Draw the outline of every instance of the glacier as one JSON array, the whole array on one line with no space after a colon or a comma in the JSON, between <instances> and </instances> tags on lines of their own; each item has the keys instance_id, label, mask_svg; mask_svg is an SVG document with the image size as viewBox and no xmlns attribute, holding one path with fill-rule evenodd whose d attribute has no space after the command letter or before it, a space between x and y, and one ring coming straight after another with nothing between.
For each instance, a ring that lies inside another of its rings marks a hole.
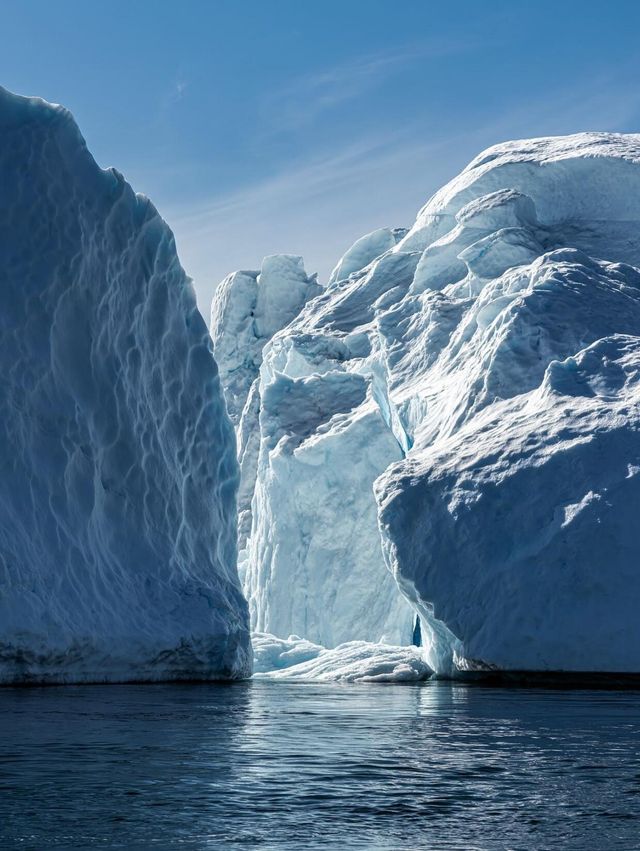
<instances>
[{"instance_id":1,"label":"glacier","mask_svg":"<svg viewBox=\"0 0 640 851\"><path fill-rule=\"evenodd\" d=\"M32 683L241 678L251 672L248 614L236 572L236 492L239 478L233 429L227 415L208 330L197 309L192 286L179 264L171 232L148 199L135 194L118 172L97 167L69 111L38 99L19 97L0 89L0 307L0 506L0 683Z\"/></svg>"},{"instance_id":2,"label":"glacier","mask_svg":"<svg viewBox=\"0 0 640 851\"><path fill-rule=\"evenodd\" d=\"M306 300L294 295L297 312L261 343L259 362L243 380L243 413L237 421L242 446L251 446L251 475L246 480L246 521L242 529L242 577L255 633L303 637L299 640L331 654L353 641L409 649L418 634L421 659L440 676L464 677L499 671L640 672L640 629L634 614L640 602L640 539L634 523L640 452L637 382L640 343L640 135L582 133L577 135L506 142L482 153L426 203L410 229L382 228L358 240L336 265L326 286ZM278 677L297 666L284 665L271 640L254 638L258 654ZM308 675L317 656L299 661Z\"/></svg>"}]
</instances>

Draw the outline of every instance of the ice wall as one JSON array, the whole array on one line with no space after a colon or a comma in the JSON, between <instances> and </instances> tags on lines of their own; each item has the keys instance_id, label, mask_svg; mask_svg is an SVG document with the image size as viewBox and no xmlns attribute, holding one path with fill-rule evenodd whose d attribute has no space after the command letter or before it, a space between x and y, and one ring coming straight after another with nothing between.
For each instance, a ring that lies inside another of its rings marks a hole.
<instances>
[{"instance_id":1,"label":"ice wall","mask_svg":"<svg viewBox=\"0 0 640 851\"><path fill-rule=\"evenodd\" d=\"M264 258L260 271L239 271L227 276L216 289L211 308L210 331L229 414L236 429L241 478L238 499L238 539L241 572L244 562L244 550L251 527L251 506L256 479L259 448L259 426L260 398L258 377L265 347L276 333L296 317L306 302L321 291L315 275L307 276L302 258L294 255L272 255Z\"/></svg>"},{"instance_id":2,"label":"ice wall","mask_svg":"<svg viewBox=\"0 0 640 851\"><path fill-rule=\"evenodd\" d=\"M403 456L403 449L388 423L384 384L370 338L374 313L372 291L382 298L389 285L408 287L415 267L414 256L394 255L375 261L350 298L343 305L340 286L332 284L303 306L296 318L274 336L263 352L263 360L242 418L241 433L253 404L255 426L240 438L257 449L252 500L252 520L243 561L244 589L249 601L253 629L281 636L296 634L329 648L354 640L404 645L411 643L416 616L413 608L404 600L384 559L379 536L373 482L389 465ZM334 310L340 314L340 327L336 326ZM397 244L390 231L390 244Z\"/></svg>"},{"instance_id":3,"label":"ice wall","mask_svg":"<svg viewBox=\"0 0 640 851\"><path fill-rule=\"evenodd\" d=\"M192 288L178 261L171 232L148 200L135 194L116 170L102 171L93 160L70 114L60 107L0 91L0 466L0 682L59 682L234 678L250 674L247 610L236 575L235 501L238 477L233 430L227 416L206 326L198 313Z\"/></svg>"}]
</instances>

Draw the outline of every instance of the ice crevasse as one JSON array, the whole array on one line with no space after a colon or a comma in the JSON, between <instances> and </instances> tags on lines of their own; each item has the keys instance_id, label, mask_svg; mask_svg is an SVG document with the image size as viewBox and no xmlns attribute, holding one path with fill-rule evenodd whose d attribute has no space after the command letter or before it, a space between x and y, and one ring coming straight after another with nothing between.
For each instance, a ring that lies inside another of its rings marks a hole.
<instances>
[{"instance_id":1,"label":"ice crevasse","mask_svg":"<svg viewBox=\"0 0 640 851\"><path fill-rule=\"evenodd\" d=\"M408 646L415 639L417 614L423 660L440 675L457 676L486 671L640 672L640 537L635 520L640 498L640 136L588 132L572 136L508 142L486 150L427 202L409 231L382 229L360 239L337 265L327 286L296 301L296 314L261 343L236 425L253 459L244 500L249 507L242 533L242 575L255 631L296 636L328 648L358 640Z\"/></svg>"},{"instance_id":2,"label":"ice crevasse","mask_svg":"<svg viewBox=\"0 0 640 851\"><path fill-rule=\"evenodd\" d=\"M0 683L238 678L249 675L251 663L247 610L236 572L236 496L238 473L232 425L228 418L207 327L198 313L192 288L177 259L172 234L147 198L135 194L118 172L97 167L68 111L43 101L15 96L0 89L0 542Z\"/></svg>"}]
</instances>

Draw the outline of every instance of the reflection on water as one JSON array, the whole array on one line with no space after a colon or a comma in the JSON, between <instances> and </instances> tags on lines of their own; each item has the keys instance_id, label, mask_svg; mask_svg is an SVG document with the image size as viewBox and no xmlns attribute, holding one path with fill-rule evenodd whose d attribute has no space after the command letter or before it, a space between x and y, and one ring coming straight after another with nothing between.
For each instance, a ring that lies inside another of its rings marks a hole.
<instances>
[{"instance_id":1,"label":"reflection on water","mask_svg":"<svg viewBox=\"0 0 640 851\"><path fill-rule=\"evenodd\" d=\"M526 689L500 689L433 683L411 686L343 686L262 681L235 685L94 686L0 690L0 848L145 848L368 849L580 849L640 848L640 694L632 692L549 691Z\"/></svg>"}]
</instances>

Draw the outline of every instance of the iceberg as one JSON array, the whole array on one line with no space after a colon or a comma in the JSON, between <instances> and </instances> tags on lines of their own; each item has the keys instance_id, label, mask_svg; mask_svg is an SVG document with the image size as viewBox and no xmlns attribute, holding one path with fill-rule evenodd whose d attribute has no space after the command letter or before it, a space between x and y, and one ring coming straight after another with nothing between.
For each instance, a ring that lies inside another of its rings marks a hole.
<instances>
[{"instance_id":1,"label":"iceberg","mask_svg":"<svg viewBox=\"0 0 640 851\"><path fill-rule=\"evenodd\" d=\"M485 151L426 203L410 230L383 228L357 241L336 266L329 281L265 345L244 406L253 412L245 441L252 444L253 470L246 497L251 500L250 523L244 527L242 574L254 630L262 634L293 635L328 652L355 641L407 648L440 676L473 676L495 671L640 672L640 634L634 614L640 602L640 539L633 521L640 460L637 388L640 326L640 135L584 133L571 136L507 142ZM268 656L275 677L289 675L278 654Z\"/></svg>"},{"instance_id":2,"label":"iceberg","mask_svg":"<svg viewBox=\"0 0 640 851\"><path fill-rule=\"evenodd\" d=\"M581 134L569 137L507 143L486 151L426 205L400 247L423 250L408 296L378 317L391 400L411 450L376 481L383 546L391 571L420 614L426 659L439 674L458 676L489 671L639 672L640 634L632 611L640 600L639 545L631 519L638 449L634 362L640 352L640 247L636 235L640 216L636 192L640 178L640 137L605 134Z\"/></svg>"},{"instance_id":3,"label":"iceberg","mask_svg":"<svg viewBox=\"0 0 640 851\"><path fill-rule=\"evenodd\" d=\"M509 671L637 672L640 668L640 627L636 615L640 601L640 540L634 520L640 498L640 337L613 334L563 360L551 361L538 388L508 401L495 401L449 438L389 469L378 483L382 527L390 564L395 566L405 591L421 613L427 639L427 660L442 674L499 669Z\"/></svg>"},{"instance_id":4,"label":"iceberg","mask_svg":"<svg viewBox=\"0 0 640 851\"><path fill-rule=\"evenodd\" d=\"M0 91L0 181L4 197L0 212L0 470L0 683L25 683L240 678L250 675L251 659L247 610L236 572L236 495L238 475L233 428L227 414L207 327L197 311L193 290L178 261L171 232L148 199L134 193L118 171L98 168L70 114L61 107Z\"/></svg>"}]
</instances>

